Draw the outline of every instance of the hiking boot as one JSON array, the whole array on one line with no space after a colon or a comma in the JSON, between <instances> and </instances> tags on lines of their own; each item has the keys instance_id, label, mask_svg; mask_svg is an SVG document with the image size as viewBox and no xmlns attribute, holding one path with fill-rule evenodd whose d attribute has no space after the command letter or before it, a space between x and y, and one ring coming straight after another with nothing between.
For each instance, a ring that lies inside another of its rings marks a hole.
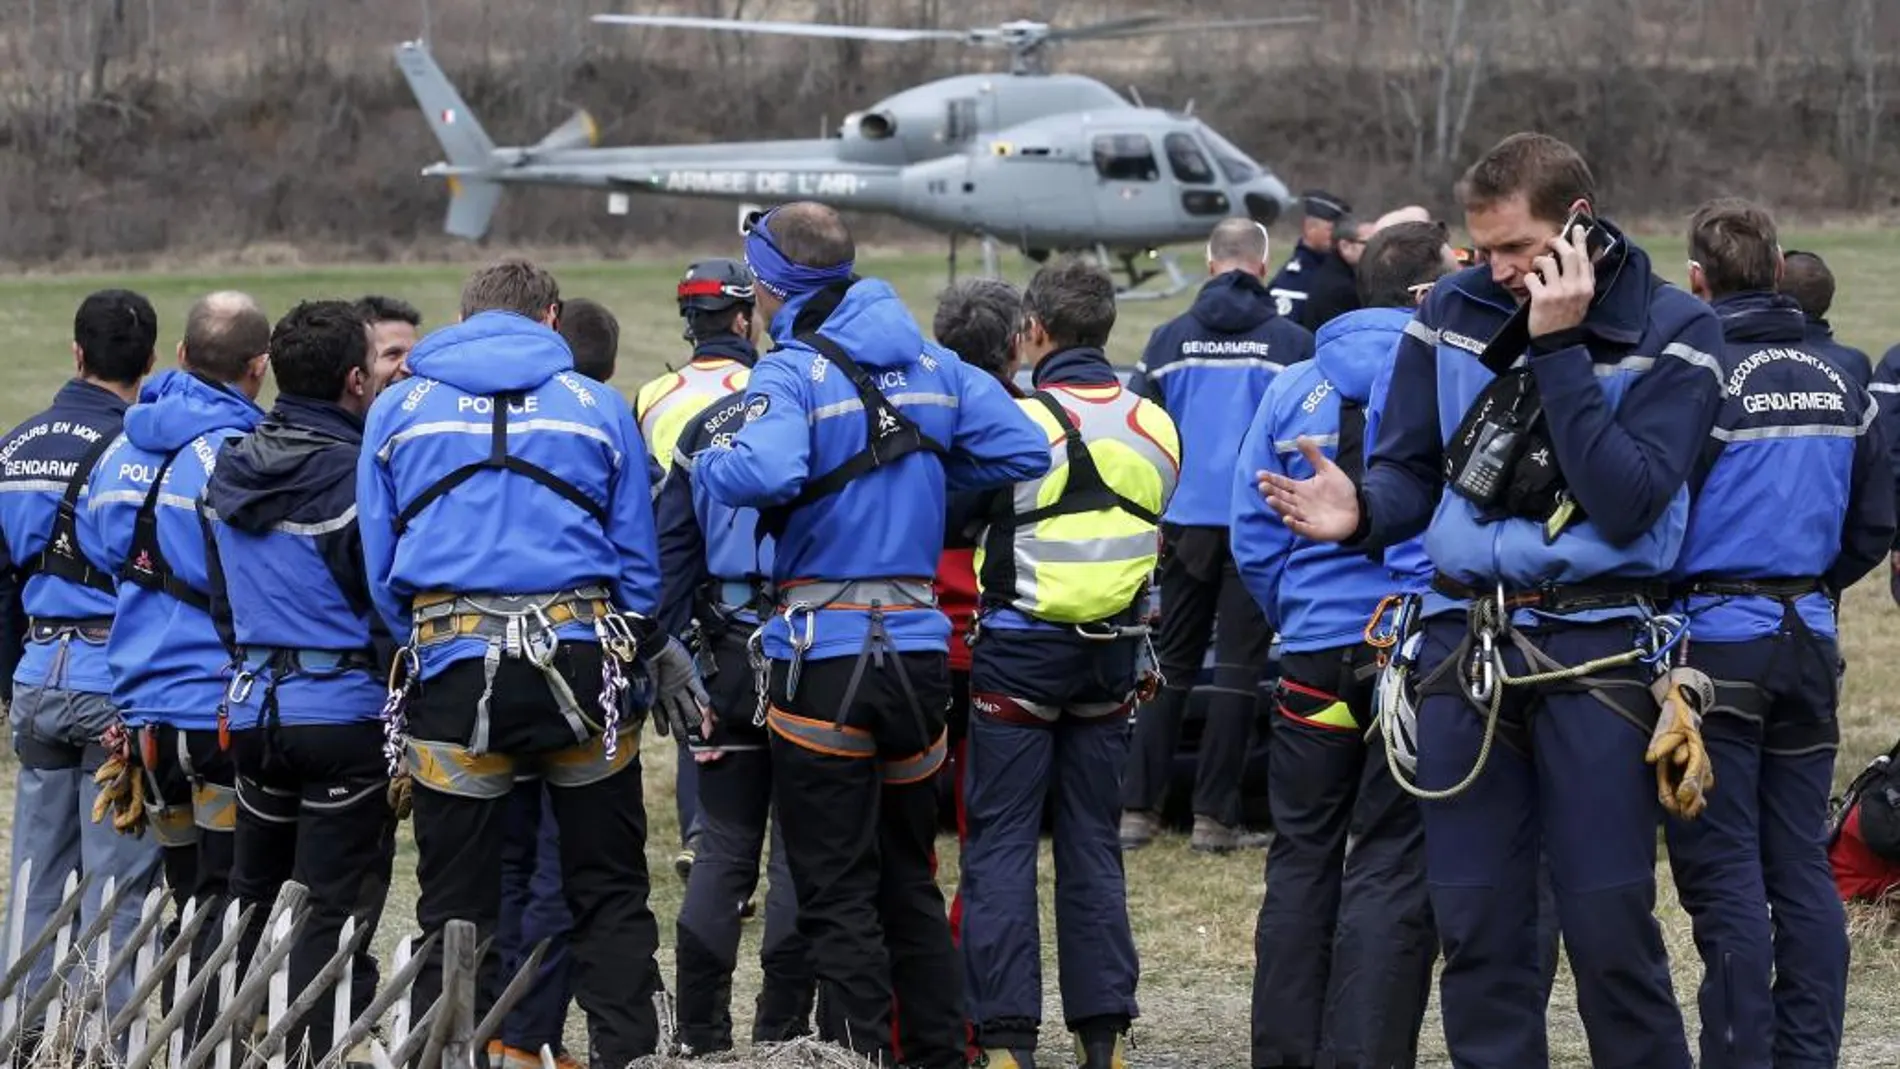
<instances>
[{"instance_id":1,"label":"hiking boot","mask_svg":"<svg viewBox=\"0 0 1900 1069\"><path fill-rule=\"evenodd\" d=\"M1159 833L1161 823L1159 815L1150 811L1124 810L1121 817L1119 835L1121 847L1125 850L1135 850L1149 845Z\"/></svg>"},{"instance_id":2,"label":"hiking boot","mask_svg":"<svg viewBox=\"0 0 1900 1069\"><path fill-rule=\"evenodd\" d=\"M1239 845L1239 829L1225 825L1208 816L1197 815L1194 820L1190 841L1190 848L1197 852L1223 854L1234 851Z\"/></svg>"},{"instance_id":3,"label":"hiking boot","mask_svg":"<svg viewBox=\"0 0 1900 1069\"><path fill-rule=\"evenodd\" d=\"M1271 830L1261 831L1239 830L1236 837L1236 850L1265 850L1271 847L1276 834Z\"/></svg>"},{"instance_id":4,"label":"hiking boot","mask_svg":"<svg viewBox=\"0 0 1900 1069\"><path fill-rule=\"evenodd\" d=\"M971 1069L1035 1069L1034 1055L1032 1050L1016 1050L1001 1048L986 1048L981 1050L970 1064Z\"/></svg>"},{"instance_id":5,"label":"hiking boot","mask_svg":"<svg viewBox=\"0 0 1900 1069\"><path fill-rule=\"evenodd\" d=\"M689 880L691 871L696 859L697 836L692 836L687 839L674 860L674 868L679 878L683 881Z\"/></svg>"},{"instance_id":6,"label":"hiking boot","mask_svg":"<svg viewBox=\"0 0 1900 1069\"><path fill-rule=\"evenodd\" d=\"M499 1069L541 1069L544 1065L542 1053L503 1045ZM584 1069L582 1063L566 1051L551 1055L555 1069Z\"/></svg>"},{"instance_id":7,"label":"hiking boot","mask_svg":"<svg viewBox=\"0 0 1900 1069\"><path fill-rule=\"evenodd\" d=\"M1124 1040L1122 1035L1113 1033L1085 1035L1078 1033L1075 1038L1077 1069L1127 1069L1124 1057Z\"/></svg>"}]
</instances>

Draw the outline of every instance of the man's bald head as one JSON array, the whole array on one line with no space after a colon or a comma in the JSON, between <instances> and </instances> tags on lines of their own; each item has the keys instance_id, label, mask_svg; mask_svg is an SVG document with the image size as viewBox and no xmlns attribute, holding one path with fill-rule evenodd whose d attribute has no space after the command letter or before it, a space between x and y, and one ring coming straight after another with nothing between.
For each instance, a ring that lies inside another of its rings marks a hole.
<instances>
[{"instance_id":1,"label":"man's bald head","mask_svg":"<svg viewBox=\"0 0 1900 1069\"><path fill-rule=\"evenodd\" d=\"M217 382L237 384L253 372L253 363L268 352L272 327L266 313L252 296L238 291L219 291L202 296L189 310L179 356L181 365Z\"/></svg>"},{"instance_id":2,"label":"man's bald head","mask_svg":"<svg viewBox=\"0 0 1900 1069\"><path fill-rule=\"evenodd\" d=\"M1206 255L1210 275L1218 275L1237 270L1244 271L1258 277L1266 276L1270 242L1265 228L1253 220L1242 218L1230 218L1221 221L1210 234Z\"/></svg>"},{"instance_id":3,"label":"man's bald head","mask_svg":"<svg viewBox=\"0 0 1900 1069\"><path fill-rule=\"evenodd\" d=\"M820 268L831 267L855 261L855 245L853 237L839 213L828 206L814 202L795 202L782 207L773 213L767 226L773 243L786 258L799 265Z\"/></svg>"},{"instance_id":4,"label":"man's bald head","mask_svg":"<svg viewBox=\"0 0 1900 1069\"><path fill-rule=\"evenodd\" d=\"M1384 214L1374 222L1371 229L1373 233L1399 223L1432 223L1432 216L1428 209L1417 205L1409 205ZM1369 241L1371 233L1366 235Z\"/></svg>"}]
</instances>

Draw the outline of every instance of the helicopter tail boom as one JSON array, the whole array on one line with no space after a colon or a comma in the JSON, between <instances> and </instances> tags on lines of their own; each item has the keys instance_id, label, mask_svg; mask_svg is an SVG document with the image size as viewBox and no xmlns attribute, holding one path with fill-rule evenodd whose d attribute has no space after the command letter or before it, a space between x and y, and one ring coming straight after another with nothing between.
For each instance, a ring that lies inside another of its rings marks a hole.
<instances>
[{"instance_id":1,"label":"helicopter tail boom","mask_svg":"<svg viewBox=\"0 0 1900 1069\"><path fill-rule=\"evenodd\" d=\"M479 175L495 166L495 146L476 116L420 41L404 43L397 48L397 61L431 128L447 156L447 166L432 167L428 173L445 175L452 195L444 229L452 235L473 239L485 235L503 187Z\"/></svg>"}]
</instances>

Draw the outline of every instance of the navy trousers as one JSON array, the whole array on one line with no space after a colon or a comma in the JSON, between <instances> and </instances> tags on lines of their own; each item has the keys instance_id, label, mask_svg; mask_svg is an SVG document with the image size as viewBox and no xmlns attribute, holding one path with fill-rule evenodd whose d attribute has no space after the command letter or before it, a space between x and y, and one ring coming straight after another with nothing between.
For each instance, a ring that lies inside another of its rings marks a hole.
<instances>
[{"instance_id":1,"label":"navy trousers","mask_svg":"<svg viewBox=\"0 0 1900 1069\"><path fill-rule=\"evenodd\" d=\"M1349 1069L1391 1069L1415 1065L1436 948L1424 873L1424 844L1418 804L1391 778L1380 737L1364 737L1372 722L1373 650L1362 645L1281 656L1280 698L1272 725L1274 768L1269 792L1276 835L1266 859L1266 889L1256 927L1251 1064L1259 1069L1327 1064ZM1342 702L1352 713L1352 724L1324 715Z\"/></svg>"},{"instance_id":2,"label":"navy trousers","mask_svg":"<svg viewBox=\"0 0 1900 1069\"><path fill-rule=\"evenodd\" d=\"M1717 704L1702 723L1716 778L1707 809L1695 821L1668 820L1667 835L1673 873L1705 968L1700 990L1701 1069L1829 1069L1838 1063L1845 1009L1849 949L1844 916L1827 857L1829 800L1839 735L1835 643L1812 634L1786 634L1740 643L1691 643L1688 660L1717 682Z\"/></svg>"},{"instance_id":3,"label":"navy trousers","mask_svg":"<svg viewBox=\"0 0 1900 1069\"><path fill-rule=\"evenodd\" d=\"M1063 632L989 629L973 649L970 732L964 783L968 834L963 854L961 947L970 1019L982 1047L1025 1049L1035 1045L1043 1005L1037 879L1039 841L1045 805L1054 807L1057 947L1064 1021L1072 1031L1098 1027L1119 1033L1137 1014L1138 961L1127 912L1125 874L1118 835L1121 777L1128 756L1128 720L1135 680L1136 647L1132 639L1103 644Z\"/></svg>"},{"instance_id":4,"label":"navy trousers","mask_svg":"<svg viewBox=\"0 0 1900 1069\"><path fill-rule=\"evenodd\" d=\"M1540 845L1547 857L1564 945L1577 985L1580 1012L1596 1069L1688 1069L1691 1063L1659 925L1654 917L1657 828L1661 818L1652 768L1643 761L1655 715L1646 665L1602 672L1587 682L1505 688L1502 712L1506 726L1475 783L1452 799L1423 803L1427 879L1445 960L1439 991L1448 1050L1457 1069L1535 1069L1549 1065L1545 986L1540 967L1537 890ZM1444 790L1464 779L1478 759L1485 715L1462 689L1459 670L1437 673L1466 635L1461 615L1428 621L1422 667L1418 780L1423 788ZM1594 624L1560 623L1523 633L1543 654L1564 666L1630 650L1636 637L1633 624L1623 621ZM1517 677L1549 666L1532 665L1506 640L1506 670Z\"/></svg>"},{"instance_id":5,"label":"navy trousers","mask_svg":"<svg viewBox=\"0 0 1900 1069\"><path fill-rule=\"evenodd\" d=\"M574 923L561 886L560 837L548 792L539 778L518 782L508 801L506 838L501 858L502 904L495 941L505 976L512 977L541 939L551 940L541 963L539 978L504 1019L500 1037L507 1046L535 1053L545 1044L558 1053L564 1049L562 1038L572 992L572 967L567 941Z\"/></svg>"}]
</instances>

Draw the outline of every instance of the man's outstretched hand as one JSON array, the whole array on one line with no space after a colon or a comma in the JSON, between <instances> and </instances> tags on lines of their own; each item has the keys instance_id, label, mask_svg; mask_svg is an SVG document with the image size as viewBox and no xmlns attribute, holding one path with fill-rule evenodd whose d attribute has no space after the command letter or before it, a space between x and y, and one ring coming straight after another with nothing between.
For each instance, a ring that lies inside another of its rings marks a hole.
<instances>
[{"instance_id":1,"label":"man's outstretched hand","mask_svg":"<svg viewBox=\"0 0 1900 1069\"><path fill-rule=\"evenodd\" d=\"M1269 505L1296 534L1318 541L1339 542L1350 538L1359 526L1360 514L1357 490L1351 478L1322 452L1317 442L1303 435L1296 444L1316 473L1310 479L1298 480L1264 470L1255 472L1258 488Z\"/></svg>"}]
</instances>

